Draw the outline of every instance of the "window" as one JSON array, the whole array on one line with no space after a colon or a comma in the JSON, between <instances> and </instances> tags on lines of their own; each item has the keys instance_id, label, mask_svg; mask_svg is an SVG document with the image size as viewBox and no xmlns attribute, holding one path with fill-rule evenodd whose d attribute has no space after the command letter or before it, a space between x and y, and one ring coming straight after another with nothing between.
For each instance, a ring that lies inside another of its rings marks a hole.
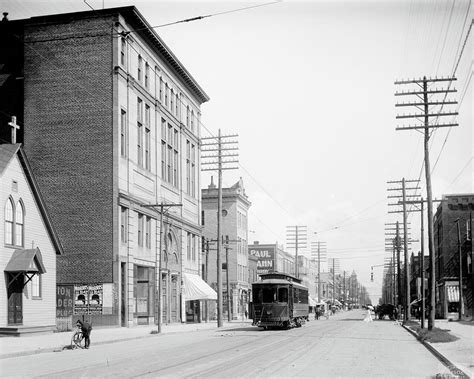
<instances>
[{"instance_id":1,"label":"window","mask_svg":"<svg viewBox=\"0 0 474 379\"><path fill-rule=\"evenodd\" d=\"M35 274L32 279L31 282L31 288L32 298L35 299L41 299L41 280L41 275L39 274Z\"/></svg>"},{"instance_id":2,"label":"window","mask_svg":"<svg viewBox=\"0 0 474 379\"><path fill-rule=\"evenodd\" d=\"M187 259L190 260L191 260L191 256L192 242L192 234L188 232L187 235Z\"/></svg>"},{"instance_id":3,"label":"window","mask_svg":"<svg viewBox=\"0 0 474 379\"><path fill-rule=\"evenodd\" d=\"M176 107L175 112L177 118L179 118L179 98L178 94L176 94L176 98L175 107Z\"/></svg>"},{"instance_id":4,"label":"window","mask_svg":"<svg viewBox=\"0 0 474 379\"><path fill-rule=\"evenodd\" d=\"M126 50L126 40L125 38L121 38L121 45L120 58L120 62L122 66L125 66Z\"/></svg>"},{"instance_id":5,"label":"window","mask_svg":"<svg viewBox=\"0 0 474 379\"><path fill-rule=\"evenodd\" d=\"M17 202L16 214L15 241L15 245L18 246L24 246L24 213L23 206L21 202Z\"/></svg>"},{"instance_id":6,"label":"window","mask_svg":"<svg viewBox=\"0 0 474 379\"><path fill-rule=\"evenodd\" d=\"M175 109L174 108L174 93L173 89L171 89L170 102L170 108L172 113L174 113Z\"/></svg>"},{"instance_id":7,"label":"window","mask_svg":"<svg viewBox=\"0 0 474 379\"><path fill-rule=\"evenodd\" d=\"M190 121L191 131L194 131L194 112L192 109L191 114L191 119Z\"/></svg>"},{"instance_id":8,"label":"window","mask_svg":"<svg viewBox=\"0 0 474 379\"><path fill-rule=\"evenodd\" d=\"M151 144L150 120L150 107L147 105L145 105L145 169L150 170L151 168L151 154L150 150Z\"/></svg>"},{"instance_id":9,"label":"window","mask_svg":"<svg viewBox=\"0 0 474 379\"><path fill-rule=\"evenodd\" d=\"M10 245L14 245L13 236L14 214L13 210L14 208L12 199L8 199L5 208L5 244Z\"/></svg>"},{"instance_id":10,"label":"window","mask_svg":"<svg viewBox=\"0 0 474 379\"><path fill-rule=\"evenodd\" d=\"M191 168L190 153L190 142L188 139L186 142L186 193L189 194L190 194L190 172Z\"/></svg>"},{"instance_id":11,"label":"window","mask_svg":"<svg viewBox=\"0 0 474 379\"><path fill-rule=\"evenodd\" d=\"M127 154L126 144L127 140L127 126L126 111L122 109L121 110L121 117L120 121L121 125L121 156L126 158Z\"/></svg>"},{"instance_id":12,"label":"window","mask_svg":"<svg viewBox=\"0 0 474 379\"><path fill-rule=\"evenodd\" d=\"M123 207L121 207L121 242L123 243L127 243L128 223L128 212L127 208Z\"/></svg>"},{"instance_id":13,"label":"window","mask_svg":"<svg viewBox=\"0 0 474 379\"><path fill-rule=\"evenodd\" d=\"M167 83L166 82L165 89L165 105L167 108L169 104L168 100L169 96L169 88Z\"/></svg>"},{"instance_id":14,"label":"window","mask_svg":"<svg viewBox=\"0 0 474 379\"><path fill-rule=\"evenodd\" d=\"M191 185L190 183L191 189L191 196L195 197L196 194L195 187L195 145L193 144L191 144Z\"/></svg>"},{"instance_id":15,"label":"window","mask_svg":"<svg viewBox=\"0 0 474 379\"><path fill-rule=\"evenodd\" d=\"M192 260L195 261L196 261L196 257L197 243L197 237L193 235L192 238Z\"/></svg>"},{"instance_id":16,"label":"window","mask_svg":"<svg viewBox=\"0 0 474 379\"><path fill-rule=\"evenodd\" d=\"M145 88L149 89L149 67L148 63L145 63Z\"/></svg>"},{"instance_id":17,"label":"window","mask_svg":"<svg viewBox=\"0 0 474 379\"><path fill-rule=\"evenodd\" d=\"M137 78L140 83L142 82L142 70L143 60L140 54L138 57L138 67Z\"/></svg>"},{"instance_id":18,"label":"window","mask_svg":"<svg viewBox=\"0 0 474 379\"><path fill-rule=\"evenodd\" d=\"M143 101L139 98L138 97L137 106L137 164L141 166L143 165L143 132L142 128L143 118Z\"/></svg>"},{"instance_id":19,"label":"window","mask_svg":"<svg viewBox=\"0 0 474 379\"><path fill-rule=\"evenodd\" d=\"M187 111L186 116L186 125L189 129L190 123L190 110L188 105L186 111Z\"/></svg>"},{"instance_id":20,"label":"window","mask_svg":"<svg viewBox=\"0 0 474 379\"><path fill-rule=\"evenodd\" d=\"M201 225L204 226L205 224L205 212L203 209L201 212Z\"/></svg>"},{"instance_id":21,"label":"window","mask_svg":"<svg viewBox=\"0 0 474 379\"><path fill-rule=\"evenodd\" d=\"M147 249L151 249L151 218L147 216L146 219L146 224L145 239L146 247Z\"/></svg>"},{"instance_id":22,"label":"window","mask_svg":"<svg viewBox=\"0 0 474 379\"><path fill-rule=\"evenodd\" d=\"M144 224L144 215L140 213L138 213L138 246L143 246L143 242Z\"/></svg>"},{"instance_id":23,"label":"window","mask_svg":"<svg viewBox=\"0 0 474 379\"><path fill-rule=\"evenodd\" d=\"M159 98L160 102L163 102L163 80L161 76L160 75L159 84Z\"/></svg>"},{"instance_id":24,"label":"window","mask_svg":"<svg viewBox=\"0 0 474 379\"><path fill-rule=\"evenodd\" d=\"M161 168L162 180L167 182L177 187L179 186L179 131L170 124L167 123L165 119L162 119L162 126L161 130L162 138L161 149L162 147L161 156Z\"/></svg>"}]
</instances>

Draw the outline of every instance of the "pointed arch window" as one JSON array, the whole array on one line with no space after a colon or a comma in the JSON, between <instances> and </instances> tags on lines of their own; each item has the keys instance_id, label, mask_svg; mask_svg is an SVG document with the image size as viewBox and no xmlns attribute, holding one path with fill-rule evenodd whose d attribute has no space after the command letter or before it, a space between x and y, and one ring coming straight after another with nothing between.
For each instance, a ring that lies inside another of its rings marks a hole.
<instances>
[{"instance_id":1,"label":"pointed arch window","mask_svg":"<svg viewBox=\"0 0 474 379\"><path fill-rule=\"evenodd\" d=\"M18 246L24 246L24 209L23 205L21 201L20 200L17 204L16 210L15 221L15 244Z\"/></svg>"},{"instance_id":2,"label":"pointed arch window","mask_svg":"<svg viewBox=\"0 0 474 379\"><path fill-rule=\"evenodd\" d=\"M14 245L13 237L14 215L14 207L12 199L8 199L5 208L5 244L10 245Z\"/></svg>"}]
</instances>

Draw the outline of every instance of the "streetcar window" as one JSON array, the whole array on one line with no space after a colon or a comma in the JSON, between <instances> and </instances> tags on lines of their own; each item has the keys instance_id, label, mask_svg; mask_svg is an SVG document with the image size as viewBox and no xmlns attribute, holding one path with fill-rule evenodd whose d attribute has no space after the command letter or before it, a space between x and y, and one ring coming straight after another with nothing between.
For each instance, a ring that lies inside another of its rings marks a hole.
<instances>
[{"instance_id":1,"label":"streetcar window","mask_svg":"<svg viewBox=\"0 0 474 379\"><path fill-rule=\"evenodd\" d=\"M265 303L269 303L276 302L276 288L264 288L263 291L263 302Z\"/></svg>"},{"instance_id":2,"label":"streetcar window","mask_svg":"<svg viewBox=\"0 0 474 379\"><path fill-rule=\"evenodd\" d=\"M286 287L282 287L278 289L278 301L281 302L288 302L288 290Z\"/></svg>"},{"instance_id":3,"label":"streetcar window","mask_svg":"<svg viewBox=\"0 0 474 379\"><path fill-rule=\"evenodd\" d=\"M256 303L262 303L263 301L263 289L261 288L257 288L253 293L253 302Z\"/></svg>"}]
</instances>

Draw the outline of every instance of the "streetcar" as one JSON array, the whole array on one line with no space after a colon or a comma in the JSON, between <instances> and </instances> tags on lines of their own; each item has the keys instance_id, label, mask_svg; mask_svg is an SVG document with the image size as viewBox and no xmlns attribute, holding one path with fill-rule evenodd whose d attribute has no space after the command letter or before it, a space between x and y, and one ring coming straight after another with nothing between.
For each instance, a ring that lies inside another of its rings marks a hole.
<instances>
[{"instance_id":1,"label":"streetcar","mask_svg":"<svg viewBox=\"0 0 474 379\"><path fill-rule=\"evenodd\" d=\"M308 288L301 284L301 280L288 274L274 272L259 275L262 280L252 283L252 313L253 325L264 328L284 328L289 329L295 327L301 327L305 322L309 320Z\"/></svg>"}]
</instances>

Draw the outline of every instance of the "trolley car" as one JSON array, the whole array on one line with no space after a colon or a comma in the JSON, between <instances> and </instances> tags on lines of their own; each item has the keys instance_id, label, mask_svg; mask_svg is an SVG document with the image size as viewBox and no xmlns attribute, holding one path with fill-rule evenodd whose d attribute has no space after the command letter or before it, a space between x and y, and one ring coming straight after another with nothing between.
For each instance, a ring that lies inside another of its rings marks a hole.
<instances>
[{"instance_id":1,"label":"trolley car","mask_svg":"<svg viewBox=\"0 0 474 379\"><path fill-rule=\"evenodd\" d=\"M252 325L256 325L265 329L272 327L290 328L297 327L301 327L308 319L309 308L308 303L308 288L301 284L301 280L287 274L272 272L274 273L260 274L261 280L252 284L252 315L253 321Z\"/></svg>"}]
</instances>

